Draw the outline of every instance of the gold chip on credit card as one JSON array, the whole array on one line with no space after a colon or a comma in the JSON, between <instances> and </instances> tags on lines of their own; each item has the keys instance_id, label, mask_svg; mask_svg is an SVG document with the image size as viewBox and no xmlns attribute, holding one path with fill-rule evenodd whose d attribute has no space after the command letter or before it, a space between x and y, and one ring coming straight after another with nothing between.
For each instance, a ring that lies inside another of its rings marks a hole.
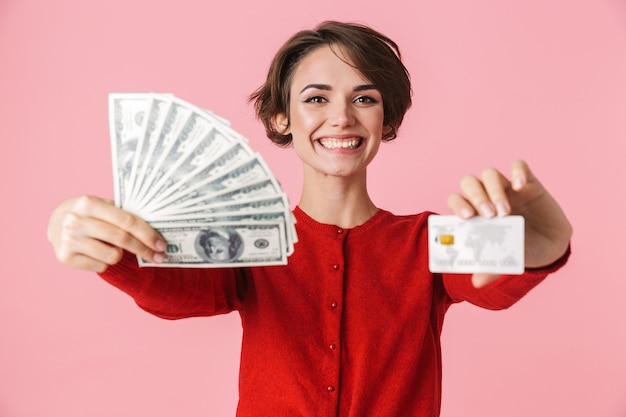
<instances>
[{"instance_id":1,"label":"gold chip on credit card","mask_svg":"<svg viewBox=\"0 0 626 417\"><path fill-rule=\"evenodd\" d=\"M445 245L453 245L454 243L454 235L439 235L439 238L440 244Z\"/></svg>"}]
</instances>

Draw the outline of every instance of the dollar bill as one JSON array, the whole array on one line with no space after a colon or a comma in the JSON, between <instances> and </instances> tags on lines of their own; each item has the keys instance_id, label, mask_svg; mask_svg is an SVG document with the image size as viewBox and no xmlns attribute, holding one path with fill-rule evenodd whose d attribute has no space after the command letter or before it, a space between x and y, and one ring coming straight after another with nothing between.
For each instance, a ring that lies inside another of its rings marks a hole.
<instances>
[{"instance_id":1,"label":"dollar bill","mask_svg":"<svg viewBox=\"0 0 626 417\"><path fill-rule=\"evenodd\" d=\"M189 216L177 219L176 222L191 224L198 223L232 223L247 224L251 225L255 223L279 222L285 225L283 229L285 236L285 242L288 255L292 253L294 240L291 218L292 216L291 211L282 210L250 212L248 213L216 213L211 216L203 216L197 217L193 216ZM166 228L172 225L172 221L162 220L152 223L152 226L157 229Z\"/></svg>"},{"instance_id":2,"label":"dollar bill","mask_svg":"<svg viewBox=\"0 0 626 417\"><path fill-rule=\"evenodd\" d=\"M187 171L188 167L183 165L186 156L198 149L199 142L204 139L208 139L207 145L217 146L225 140L214 140L218 132L214 123L204 117L204 114L198 114L192 112L189 116L175 141L174 145L170 148L158 167L152 173L151 177L144 183L145 187L139 192L139 199L143 202L148 201L163 185L170 176L182 175ZM213 149L202 145L199 150L205 154ZM182 171L179 175L176 171Z\"/></svg>"},{"instance_id":3,"label":"dollar bill","mask_svg":"<svg viewBox=\"0 0 626 417\"><path fill-rule=\"evenodd\" d=\"M262 180L253 182L233 190L225 190L209 196L204 200L198 200L186 201L180 206L175 206L171 205L160 209L159 212L165 215L174 213L178 213L182 214L197 211L199 206L208 206L225 202L242 201L255 198L270 197L276 196L281 192L280 187L274 177Z\"/></svg>"},{"instance_id":4,"label":"dollar bill","mask_svg":"<svg viewBox=\"0 0 626 417\"><path fill-rule=\"evenodd\" d=\"M255 181L272 178L272 174L260 155L257 154L246 161L233 168L229 171L216 178L212 176L197 182L182 192L177 193L165 202L161 202L157 208L163 207L164 205L179 206L183 206L192 204L196 201L204 201L224 190L232 189L236 189Z\"/></svg>"},{"instance_id":5,"label":"dollar bill","mask_svg":"<svg viewBox=\"0 0 626 417\"><path fill-rule=\"evenodd\" d=\"M285 231L287 239L288 254L292 254L294 245L298 241L295 229L295 219L291 211L287 197L283 194L282 196L267 198L259 198L251 200L238 201L234 203L230 202L213 204L208 206L200 206L198 210L185 213L163 214L157 212L145 219L153 224L183 222L230 221L251 221L268 220L268 212L271 218L281 218L285 220Z\"/></svg>"},{"instance_id":6,"label":"dollar bill","mask_svg":"<svg viewBox=\"0 0 626 417\"><path fill-rule=\"evenodd\" d=\"M155 264L139 258L139 265L144 266L177 267L217 267L256 266L286 264L287 260L287 254L285 246L283 226L282 222L272 222L249 224L233 223L216 223L181 225L156 228L167 242L166 259L163 264Z\"/></svg>"},{"instance_id":7,"label":"dollar bill","mask_svg":"<svg viewBox=\"0 0 626 417\"><path fill-rule=\"evenodd\" d=\"M203 109L203 110L207 115L209 118L218 122L227 127L231 127L230 121L218 115L212 111L208 109Z\"/></svg>"},{"instance_id":8,"label":"dollar bill","mask_svg":"<svg viewBox=\"0 0 626 417\"><path fill-rule=\"evenodd\" d=\"M234 215L238 215L289 210L289 203L286 195L283 194L275 197L229 202L223 202L205 206L201 205L198 207L192 207L194 210L182 213L163 214L157 211L146 217L146 220L152 222L161 222L184 221L188 219L195 219L208 217L225 214Z\"/></svg>"},{"instance_id":9,"label":"dollar bill","mask_svg":"<svg viewBox=\"0 0 626 417\"><path fill-rule=\"evenodd\" d=\"M110 94L109 99L109 111L116 205L138 215L151 224L164 238L168 245L166 262L158 265L139 259L139 266L204 267L254 266L261 265L284 265L298 241L293 214L287 197L261 155L250 149L247 138L232 129L229 122L211 111L200 108L171 95L150 93L146 94Z\"/></svg>"},{"instance_id":10,"label":"dollar bill","mask_svg":"<svg viewBox=\"0 0 626 417\"><path fill-rule=\"evenodd\" d=\"M110 128L114 183L115 187L115 202L118 207L123 207L128 200L131 187L130 181L136 147L145 122L150 100L149 96L141 94L110 94L109 99L109 122Z\"/></svg>"},{"instance_id":11,"label":"dollar bill","mask_svg":"<svg viewBox=\"0 0 626 417\"><path fill-rule=\"evenodd\" d=\"M130 186L127 201L128 206L140 207L140 203L136 201L138 198L138 191L141 186L146 170L149 165L149 157L153 151L166 118L169 105L168 96L163 96L151 95L152 97L149 102L146 123L143 123L143 128L138 140L137 146L134 153L134 159L129 182Z\"/></svg>"},{"instance_id":12,"label":"dollar bill","mask_svg":"<svg viewBox=\"0 0 626 417\"><path fill-rule=\"evenodd\" d=\"M204 179L216 177L238 163L250 157L253 153L243 142L235 138L228 138L221 134L219 130L213 129L205 136L185 155L180 158L176 169L161 177L146 196L143 202L146 208L153 210L171 203L182 196L192 187ZM233 139L237 143L231 143Z\"/></svg>"},{"instance_id":13,"label":"dollar bill","mask_svg":"<svg viewBox=\"0 0 626 417\"><path fill-rule=\"evenodd\" d=\"M151 153L147 156L146 167L141 183L134 192L138 196L141 196L146 189L150 188L154 181L154 172L158 172L161 168L163 162L167 159L170 152L177 144L177 140L180 134L191 114L191 111L185 104L178 101L170 101L165 119L162 127L152 149ZM177 147L184 146L180 142ZM133 200L141 200L137 197Z\"/></svg>"}]
</instances>

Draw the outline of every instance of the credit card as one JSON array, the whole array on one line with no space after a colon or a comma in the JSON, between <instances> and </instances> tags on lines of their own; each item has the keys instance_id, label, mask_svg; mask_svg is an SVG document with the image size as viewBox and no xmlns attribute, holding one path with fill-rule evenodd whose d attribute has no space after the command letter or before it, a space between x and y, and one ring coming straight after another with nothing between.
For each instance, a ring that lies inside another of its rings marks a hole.
<instances>
[{"instance_id":1,"label":"credit card","mask_svg":"<svg viewBox=\"0 0 626 417\"><path fill-rule=\"evenodd\" d=\"M478 272L500 274L522 274L524 270L524 216L515 215L487 218L477 216L466 220L454 215L429 215L428 222L429 268L432 273L474 273Z\"/></svg>"}]
</instances>

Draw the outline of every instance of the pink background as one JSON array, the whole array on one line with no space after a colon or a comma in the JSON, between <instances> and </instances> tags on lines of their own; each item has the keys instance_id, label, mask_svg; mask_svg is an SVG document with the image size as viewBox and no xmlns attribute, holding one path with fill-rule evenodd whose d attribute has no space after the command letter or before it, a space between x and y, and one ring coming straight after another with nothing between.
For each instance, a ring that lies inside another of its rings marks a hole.
<instances>
[{"instance_id":1,"label":"pink background","mask_svg":"<svg viewBox=\"0 0 626 417\"><path fill-rule=\"evenodd\" d=\"M572 261L510 310L492 313L464 304L450 310L444 331L444 417L594 416L621 417L626 416L626 285L623 247L626 240L625 144L626 130L626 6L614 0L335 1L225 1L179 0L170 7L156 1L0 0L0 113L1 255L5 259L0 278L0 417L232 416L236 407L240 328L238 315L168 322L143 313L129 298L91 274L58 265L46 239L47 217L64 198L85 193L111 197L113 190L107 119L108 92L169 92L225 116L263 154L295 204L299 197L300 165L292 151L270 146L245 97L262 82L272 54L291 33L329 18L366 22L399 42L414 83L414 104L396 142L383 146L371 169L371 191L377 204L400 214L430 209L445 212L445 199L465 173L477 173L491 164L506 171L513 158L525 158L565 208L575 228Z\"/></svg>"}]
</instances>

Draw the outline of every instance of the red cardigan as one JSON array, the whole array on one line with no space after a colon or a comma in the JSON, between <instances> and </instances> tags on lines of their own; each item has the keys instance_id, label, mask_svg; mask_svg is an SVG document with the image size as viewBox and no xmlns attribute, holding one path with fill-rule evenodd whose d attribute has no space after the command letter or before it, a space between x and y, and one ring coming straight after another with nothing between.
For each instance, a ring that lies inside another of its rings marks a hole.
<instances>
[{"instance_id":1,"label":"red cardigan","mask_svg":"<svg viewBox=\"0 0 626 417\"><path fill-rule=\"evenodd\" d=\"M427 250L427 213L399 217L381 209L365 224L348 230L317 222L296 207L298 242L287 266L217 269L137 268L135 257L128 255L100 276L132 296L140 307L153 314L166 319L206 316L238 311L242 318L243 334L240 374L240 398L237 413L239 417L351 416L439 416L441 394L441 359L440 336L445 312L452 303L464 300L488 309L508 308L547 276L565 263L569 253L553 265L518 276L505 276L480 289L473 288L469 276L432 274L428 271Z\"/></svg>"}]
</instances>

